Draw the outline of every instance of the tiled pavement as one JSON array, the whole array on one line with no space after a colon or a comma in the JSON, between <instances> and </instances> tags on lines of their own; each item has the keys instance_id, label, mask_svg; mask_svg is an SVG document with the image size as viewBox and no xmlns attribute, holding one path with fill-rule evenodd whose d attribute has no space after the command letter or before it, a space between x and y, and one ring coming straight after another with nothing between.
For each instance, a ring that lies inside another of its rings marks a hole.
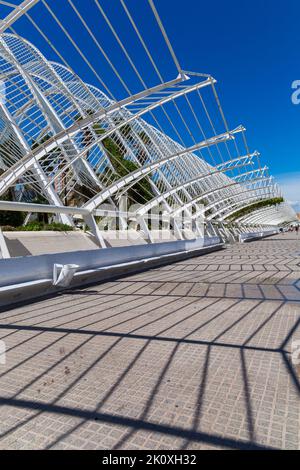
<instances>
[{"instance_id":1,"label":"tiled pavement","mask_svg":"<svg viewBox=\"0 0 300 470\"><path fill-rule=\"evenodd\" d=\"M111 449L115 448L144 449L256 448L261 446L291 449L300 449L300 366L293 365L291 359L291 342L300 339L300 238L288 233L257 242L232 246L225 250L63 295L1 313L1 339L5 341L7 349L7 365L0 365L0 448L22 449Z\"/></svg>"}]
</instances>

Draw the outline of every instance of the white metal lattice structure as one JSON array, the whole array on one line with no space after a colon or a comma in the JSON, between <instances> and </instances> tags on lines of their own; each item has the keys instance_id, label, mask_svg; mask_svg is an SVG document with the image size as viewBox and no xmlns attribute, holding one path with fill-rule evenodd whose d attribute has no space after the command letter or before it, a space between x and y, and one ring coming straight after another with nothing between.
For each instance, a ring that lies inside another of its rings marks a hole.
<instances>
[{"instance_id":1,"label":"white metal lattice structure","mask_svg":"<svg viewBox=\"0 0 300 470\"><path fill-rule=\"evenodd\" d=\"M182 238L182 227L177 220L178 213L185 211L195 222L204 213L207 222L225 223L230 220L245 225L250 224L277 225L295 220L295 212L282 199L282 194L268 173L268 169L261 166L259 153L249 151L243 126L229 128L217 94L214 77L182 70L154 4L152 0L142 0L151 33L157 36L153 45L132 0L118 0L110 7L99 0L60 0L26 0L16 5L6 1L0 1L3 13L0 29L0 65L3 95L0 106L0 198L11 190L16 203L0 202L0 209L38 211L42 209L32 204L38 197L58 214L64 223L71 224L74 211L82 215L101 242L105 246L94 218L103 202L117 208L123 195L139 205L135 210L137 220L144 231L149 232L145 219L150 212L159 207L170 216L176 237Z\"/></svg>"}]
</instances>

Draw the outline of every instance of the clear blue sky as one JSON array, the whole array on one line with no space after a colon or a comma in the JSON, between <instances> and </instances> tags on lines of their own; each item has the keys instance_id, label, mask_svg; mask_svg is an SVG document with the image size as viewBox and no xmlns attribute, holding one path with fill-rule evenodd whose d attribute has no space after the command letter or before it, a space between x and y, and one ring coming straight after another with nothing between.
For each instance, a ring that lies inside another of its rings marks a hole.
<instances>
[{"instance_id":1,"label":"clear blue sky","mask_svg":"<svg viewBox=\"0 0 300 470\"><path fill-rule=\"evenodd\" d=\"M242 123L247 129L247 137L251 151L256 149L261 152L263 163L268 163L271 171L284 186L288 199L300 202L300 191L298 183L300 179L300 140L299 135L300 113L300 105L296 106L291 103L291 85L294 80L300 80L300 0L273 1L269 0L216 0L212 2L199 0L154 0L183 69L209 73L218 80L217 87L230 128ZM165 53L156 42L158 35L151 22L150 10L145 9L145 0L125 0L130 10L139 21L146 39L152 42L157 58L161 60ZM99 23L99 15L95 15L95 5L93 0L73 0L76 6L81 10L98 37L112 56L119 54L112 44L107 42L104 26ZM114 18L126 43L130 45L132 31L123 26L123 17L119 9L119 0L100 0L101 4L109 16ZM79 71L83 79L93 83L93 78L75 56L74 51L66 39L58 34L55 37L59 49L63 49L74 69ZM66 1L49 0L49 4L53 7L61 18L68 18L76 32L76 17L70 16L70 8ZM39 15L39 6L33 8L32 14L46 32L53 27L49 19ZM25 35L39 47L40 37L32 31L20 21L18 32ZM105 69L91 47L90 56L105 79ZM42 51L48 58L58 60L44 43ZM84 35L78 30L78 36L85 40ZM167 58L164 67L168 68ZM21 0L12 0L18 4Z\"/></svg>"},{"instance_id":2,"label":"clear blue sky","mask_svg":"<svg viewBox=\"0 0 300 470\"><path fill-rule=\"evenodd\" d=\"M218 81L218 89L225 110L231 124L242 122L247 128L247 135L252 148L257 147L261 152L263 157L270 161L273 173L300 172L300 106L293 105L291 101L291 82L300 78L300 0L289 0L282 2L267 0L226 0L216 0L209 2L194 0L179 1L157 0L157 5L181 62L186 69L211 73Z\"/></svg>"}]
</instances>

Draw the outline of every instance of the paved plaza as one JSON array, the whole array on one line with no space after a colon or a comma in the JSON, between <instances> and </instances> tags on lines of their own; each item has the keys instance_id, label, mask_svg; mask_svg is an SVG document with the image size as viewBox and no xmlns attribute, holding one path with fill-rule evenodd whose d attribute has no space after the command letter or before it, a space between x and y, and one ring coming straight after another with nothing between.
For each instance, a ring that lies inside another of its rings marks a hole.
<instances>
[{"instance_id":1,"label":"paved plaza","mask_svg":"<svg viewBox=\"0 0 300 470\"><path fill-rule=\"evenodd\" d=\"M252 243L233 245L224 250L58 296L1 313L1 337L6 345L6 365L0 365L0 435L0 449L142 449L275 448L300 449L300 367L292 363L292 341L300 341L300 236L288 233Z\"/></svg>"}]
</instances>

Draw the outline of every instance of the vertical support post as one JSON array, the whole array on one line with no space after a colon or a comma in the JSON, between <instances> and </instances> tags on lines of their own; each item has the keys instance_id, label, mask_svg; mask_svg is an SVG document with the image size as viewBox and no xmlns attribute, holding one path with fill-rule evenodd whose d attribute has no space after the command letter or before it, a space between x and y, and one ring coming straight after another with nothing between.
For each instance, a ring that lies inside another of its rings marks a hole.
<instances>
[{"instance_id":1,"label":"vertical support post","mask_svg":"<svg viewBox=\"0 0 300 470\"><path fill-rule=\"evenodd\" d=\"M138 216L137 219L137 221L140 226L145 233L148 239L151 243L154 243L154 240L150 231L149 230L147 223L146 223L144 218L142 216Z\"/></svg>"},{"instance_id":2,"label":"vertical support post","mask_svg":"<svg viewBox=\"0 0 300 470\"><path fill-rule=\"evenodd\" d=\"M0 254L3 259L7 259L11 258L6 242L3 234L1 228L0 230Z\"/></svg>"},{"instance_id":3,"label":"vertical support post","mask_svg":"<svg viewBox=\"0 0 300 470\"><path fill-rule=\"evenodd\" d=\"M83 218L85 222L89 227L93 234L97 240L98 243L100 244L101 248L107 248L106 244L101 232L98 227L93 215L91 214L87 215L84 215Z\"/></svg>"}]
</instances>

